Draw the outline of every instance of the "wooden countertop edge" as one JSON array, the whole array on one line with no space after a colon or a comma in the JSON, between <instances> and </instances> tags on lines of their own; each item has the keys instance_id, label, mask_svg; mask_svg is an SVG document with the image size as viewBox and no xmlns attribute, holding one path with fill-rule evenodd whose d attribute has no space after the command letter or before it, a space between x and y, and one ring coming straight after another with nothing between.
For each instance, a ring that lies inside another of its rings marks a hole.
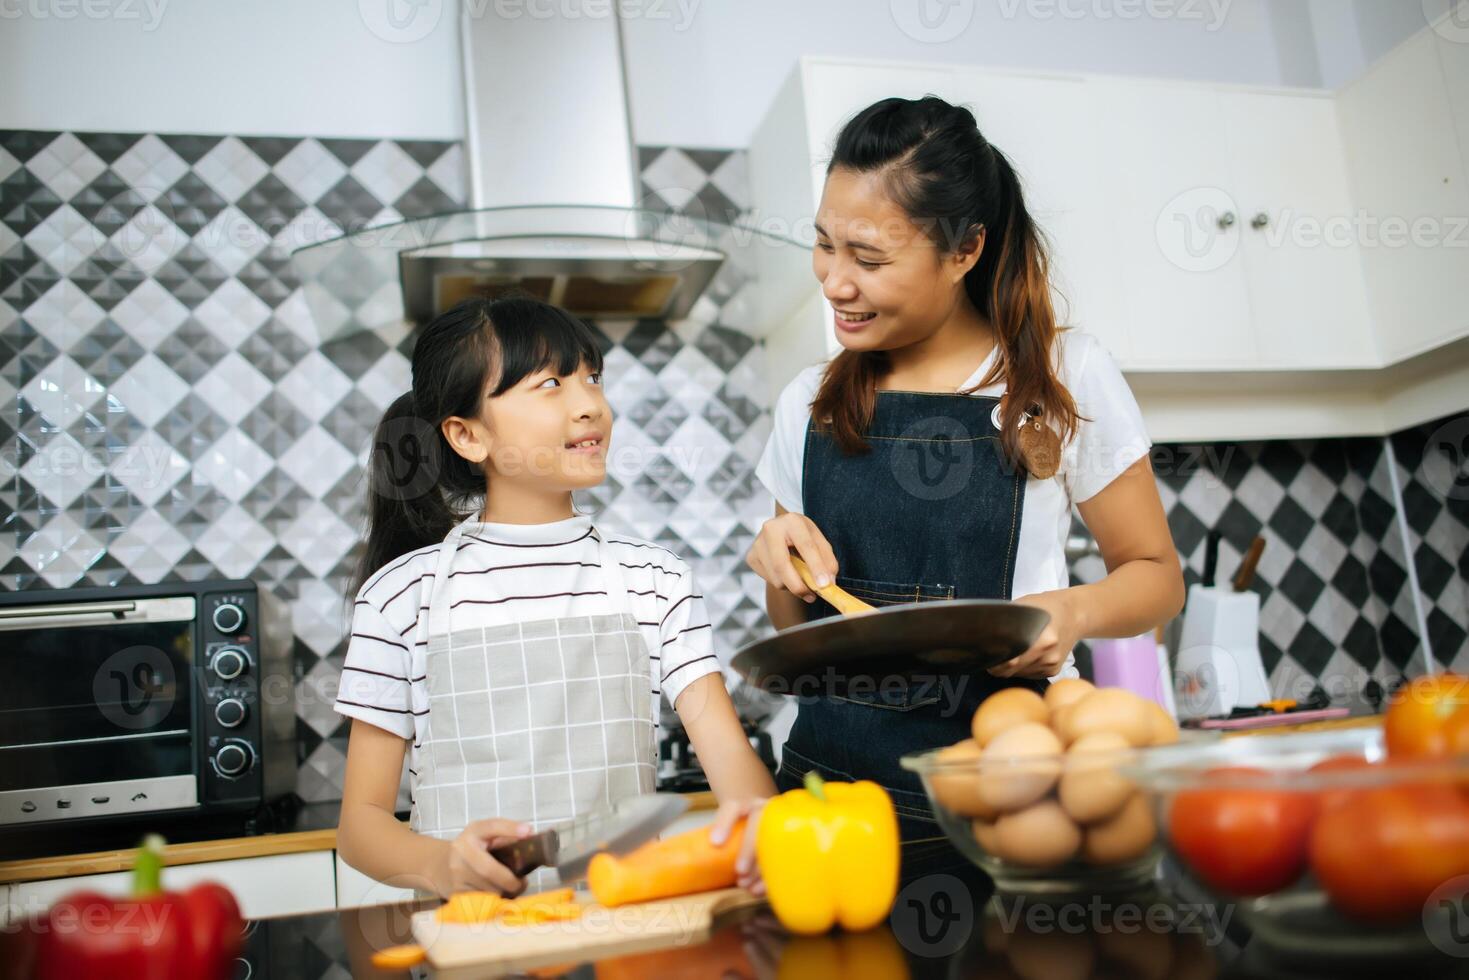
<instances>
[{"instance_id":1,"label":"wooden countertop edge","mask_svg":"<svg viewBox=\"0 0 1469 980\"><path fill-rule=\"evenodd\" d=\"M325 828L316 830L269 834L166 845L165 864L174 866L306 852L336 850L336 828ZM123 849L0 862L0 885L131 870L134 850ZM690 802L689 812L712 810L717 807L713 792L684 793Z\"/></svg>"}]
</instances>

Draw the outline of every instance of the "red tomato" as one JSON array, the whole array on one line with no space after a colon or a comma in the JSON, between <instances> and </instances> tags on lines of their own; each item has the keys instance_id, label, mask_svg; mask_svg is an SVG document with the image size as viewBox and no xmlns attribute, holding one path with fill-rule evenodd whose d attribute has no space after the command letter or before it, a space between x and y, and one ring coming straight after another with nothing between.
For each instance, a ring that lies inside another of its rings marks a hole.
<instances>
[{"instance_id":1,"label":"red tomato","mask_svg":"<svg viewBox=\"0 0 1469 980\"><path fill-rule=\"evenodd\" d=\"M1272 789L1202 789L1179 792L1171 804L1168 833L1175 850L1205 882L1225 893L1244 896L1270 894L1293 883L1305 868L1310 830L1318 806L1314 794ZM1247 767L1226 767L1210 770L1209 777L1265 776L1265 771Z\"/></svg>"},{"instance_id":2,"label":"red tomato","mask_svg":"<svg viewBox=\"0 0 1469 980\"><path fill-rule=\"evenodd\" d=\"M1450 754L1449 723L1452 717L1455 721L1453 730L1457 733L1469 724L1469 719L1455 718L1469 709L1469 677L1453 673L1443 673L1437 675L1417 677L1393 694L1384 722L1385 740L1389 755L1396 757L1442 757Z\"/></svg>"},{"instance_id":3,"label":"red tomato","mask_svg":"<svg viewBox=\"0 0 1469 980\"><path fill-rule=\"evenodd\" d=\"M1328 758L1310 767L1309 773L1331 773L1375 768L1375 764L1360 756L1343 755ZM1345 785L1321 790L1316 794L1319 807L1323 810L1340 804L1366 786Z\"/></svg>"},{"instance_id":4,"label":"red tomato","mask_svg":"<svg viewBox=\"0 0 1469 980\"><path fill-rule=\"evenodd\" d=\"M1332 902L1344 915L1364 922L1384 924L1414 920L1422 914L1424 903L1437 887L1452 878L1469 873L1469 804L1448 785L1393 785L1361 791L1338 806L1323 810L1311 837L1310 866Z\"/></svg>"}]
</instances>

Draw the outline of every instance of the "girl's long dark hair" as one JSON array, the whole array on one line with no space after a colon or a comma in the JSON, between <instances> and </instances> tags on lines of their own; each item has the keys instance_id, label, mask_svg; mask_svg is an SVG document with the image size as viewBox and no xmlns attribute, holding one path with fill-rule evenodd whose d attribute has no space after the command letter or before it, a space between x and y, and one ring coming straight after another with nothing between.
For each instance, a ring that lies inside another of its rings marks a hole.
<instances>
[{"instance_id":1,"label":"girl's long dark hair","mask_svg":"<svg viewBox=\"0 0 1469 980\"><path fill-rule=\"evenodd\" d=\"M442 422L451 417L480 417L483 397L500 395L533 373L548 368L566 376L585 366L601 372L604 354L588 326L560 308L529 297L512 296L490 300L477 298L464 300L433 319L418 331L411 359L412 388L389 405L374 434L368 469L367 526L365 547L352 584L353 596L380 569L399 555L439 542L480 504L486 492L486 471L455 453L442 432Z\"/></svg>"},{"instance_id":2,"label":"girl's long dark hair","mask_svg":"<svg viewBox=\"0 0 1469 980\"><path fill-rule=\"evenodd\" d=\"M970 110L931 96L916 100L889 98L865 108L847 123L838 136L827 174L838 168L881 175L894 200L946 254L974 238L981 226L987 231L983 252L963 281L968 298L995 329L998 352L994 367L977 388L1005 380L1001 440L1011 461L1020 461L1018 436L1021 417L1038 406L1044 419L1064 441L1073 434L1080 419L1074 399L1058 378L1051 356L1058 329L1050 294L1047 251L1041 233L1026 207L1019 179L1009 160L982 135ZM854 454L868 450L865 434L875 410L877 381L889 370L886 353L842 351L830 362L812 406L813 417L831 423L833 437L844 452Z\"/></svg>"}]
</instances>

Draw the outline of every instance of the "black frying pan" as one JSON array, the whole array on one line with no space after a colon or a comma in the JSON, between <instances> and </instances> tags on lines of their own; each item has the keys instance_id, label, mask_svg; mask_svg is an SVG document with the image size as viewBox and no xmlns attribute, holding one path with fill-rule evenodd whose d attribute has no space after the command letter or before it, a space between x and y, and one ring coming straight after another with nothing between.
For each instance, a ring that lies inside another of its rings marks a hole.
<instances>
[{"instance_id":1,"label":"black frying pan","mask_svg":"<svg viewBox=\"0 0 1469 980\"><path fill-rule=\"evenodd\" d=\"M832 585L818 591L845 615L791 627L741 649L733 659L732 667L754 685L770 692L786 694L842 694L855 677L867 688L892 676L917 682L941 674L974 673L1005 662L1030 649L1051 618L1044 610L1008 601L968 599L908 604L873 608ZM808 586L815 587L803 562L793 558Z\"/></svg>"}]
</instances>

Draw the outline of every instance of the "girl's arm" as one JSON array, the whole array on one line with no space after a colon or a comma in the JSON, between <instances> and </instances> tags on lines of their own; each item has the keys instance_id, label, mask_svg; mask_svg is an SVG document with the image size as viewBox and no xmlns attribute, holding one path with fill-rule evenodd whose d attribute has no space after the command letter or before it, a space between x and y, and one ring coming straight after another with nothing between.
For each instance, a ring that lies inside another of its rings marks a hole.
<instances>
[{"instance_id":1,"label":"girl's arm","mask_svg":"<svg viewBox=\"0 0 1469 980\"><path fill-rule=\"evenodd\" d=\"M1184 586L1180 563L1162 507L1149 458L1145 455L1099 492L1077 506L1083 520L1095 538L1109 574L1099 582L1018 598L1019 602L1044 608L1051 613L1052 621L1029 652L990 670L997 676L1047 677L1058 673L1075 643L1086 637L1123 637L1140 635L1176 615L1184 603Z\"/></svg>"},{"instance_id":2,"label":"girl's arm","mask_svg":"<svg viewBox=\"0 0 1469 980\"><path fill-rule=\"evenodd\" d=\"M372 878L397 887L413 887L446 896L461 890L490 890L516 895L526 884L488 854L488 849L527 835L530 828L505 819L487 819L471 822L455 841L443 841L416 833L394 816L394 808L408 740L356 718L350 734L337 839L337 850L348 864Z\"/></svg>"},{"instance_id":3,"label":"girl's arm","mask_svg":"<svg viewBox=\"0 0 1469 980\"><path fill-rule=\"evenodd\" d=\"M720 805L709 837L716 846L722 844L740 818L749 818L737 864L738 884L759 894L765 893L755 863L755 825L765 800L777 793L773 779L746 737L724 683L722 673L717 671L705 675L690 683L679 696L675 707Z\"/></svg>"},{"instance_id":4,"label":"girl's arm","mask_svg":"<svg viewBox=\"0 0 1469 980\"><path fill-rule=\"evenodd\" d=\"M678 713L712 789L720 803L773 796L776 790L771 775L750 744L725 686L722 672L717 671L705 675L690 683L679 696L675 709Z\"/></svg>"}]
</instances>

